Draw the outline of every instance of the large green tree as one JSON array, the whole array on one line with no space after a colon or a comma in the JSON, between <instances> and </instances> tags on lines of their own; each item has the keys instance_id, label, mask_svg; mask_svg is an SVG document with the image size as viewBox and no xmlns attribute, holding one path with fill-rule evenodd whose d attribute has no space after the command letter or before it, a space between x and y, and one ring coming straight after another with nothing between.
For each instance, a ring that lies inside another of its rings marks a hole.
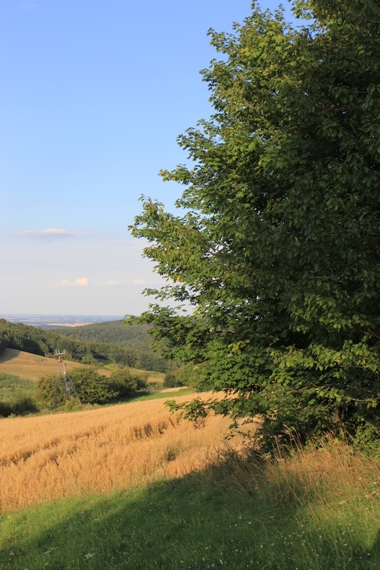
<instances>
[{"instance_id":1,"label":"large green tree","mask_svg":"<svg viewBox=\"0 0 380 570\"><path fill-rule=\"evenodd\" d=\"M344 426L356 434L366 426L379 429L380 264L380 6L377 0L308 0L292 3L296 13L311 24L293 27L285 22L281 9L273 13L253 7L251 15L230 34L210 31L212 45L221 56L201 73L210 90L213 115L179 137L179 145L187 151L190 163L162 173L164 180L176 181L185 187L178 202L179 215L166 212L162 204L143 197L143 211L132 228L133 235L149 240L144 254L155 263L156 271L169 281L160 291L147 290L159 300L141 319L154 325L152 331L169 357L196 364L200 380L226 392L226 401L213 405L220 412L242 417L263 414L263 434L285 434L290 428L306 435ZM190 305L194 311L186 314L173 307L173 301Z\"/></svg>"}]
</instances>

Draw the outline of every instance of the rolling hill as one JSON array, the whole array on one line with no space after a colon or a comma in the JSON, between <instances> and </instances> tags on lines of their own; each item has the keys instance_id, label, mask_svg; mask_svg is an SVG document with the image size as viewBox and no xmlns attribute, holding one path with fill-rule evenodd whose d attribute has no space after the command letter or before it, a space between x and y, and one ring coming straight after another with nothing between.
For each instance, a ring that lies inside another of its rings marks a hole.
<instances>
[{"instance_id":1,"label":"rolling hill","mask_svg":"<svg viewBox=\"0 0 380 570\"><path fill-rule=\"evenodd\" d=\"M70 359L90 364L100 364L114 363L144 370L154 370L158 372L166 372L168 363L151 350L150 346L151 340L147 333L147 327L136 325L128 327L121 321L96 324L55 331L37 328L19 323L12 323L0 318L0 355L5 348L23 351L42 356L64 350Z\"/></svg>"},{"instance_id":2,"label":"rolling hill","mask_svg":"<svg viewBox=\"0 0 380 570\"><path fill-rule=\"evenodd\" d=\"M58 366L56 359L48 358L38 355L14 349L6 348L0 356L0 373L9 374L16 376L23 379L33 380L37 380L42 376L49 374L56 374ZM76 368L83 368L83 364L70 361L65 361L69 372ZM111 372L101 368L100 373L109 376Z\"/></svg>"},{"instance_id":3,"label":"rolling hill","mask_svg":"<svg viewBox=\"0 0 380 570\"><path fill-rule=\"evenodd\" d=\"M148 333L149 325L131 325L127 326L123 320L119 320L72 327L55 329L53 330L63 336L70 337L86 342L97 343L111 343L126 348L149 352L152 339Z\"/></svg>"}]
</instances>

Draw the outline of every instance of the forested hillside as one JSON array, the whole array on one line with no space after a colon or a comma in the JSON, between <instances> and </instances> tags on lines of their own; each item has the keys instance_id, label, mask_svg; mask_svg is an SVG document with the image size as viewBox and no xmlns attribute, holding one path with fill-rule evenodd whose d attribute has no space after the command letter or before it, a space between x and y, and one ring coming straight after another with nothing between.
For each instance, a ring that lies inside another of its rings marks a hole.
<instances>
[{"instance_id":1,"label":"forested hillside","mask_svg":"<svg viewBox=\"0 0 380 570\"><path fill-rule=\"evenodd\" d=\"M5 348L11 348L44 356L46 354L52 353L57 350L61 351L65 350L69 358L80 359L89 353L89 347L83 343L74 339L63 337L54 332L19 323L12 323L4 319L0 319L0 345L1 351Z\"/></svg>"},{"instance_id":2,"label":"forested hillside","mask_svg":"<svg viewBox=\"0 0 380 570\"><path fill-rule=\"evenodd\" d=\"M152 339L147 333L149 325L134 325L126 326L122 319L117 321L113 321L82 326L63 328L53 331L68 337L72 337L79 340L87 342L106 343L110 343L136 350L149 351Z\"/></svg>"},{"instance_id":3,"label":"forested hillside","mask_svg":"<svg viewBox=\"0 0 380 570\"><path fill-rule=\"evenodd\" d=\"M147 327L135 325L129 328L132 329L129 342L126 338L120 343L103 342L99 340L90 342L74 338L77 329L68 331L74 334L63 334L61 330L57 332L18 323L10 323L4 319L0 319L0 353L6 348L11 348L28 352L39 355L52 354L56 351L66 351L66 358L90 364L113 362L118 364L146 370L155 370L159 372L166 372L168 363L150 350L149 338L146 332ZM130 330L120 320L118 328ZM93 324L88 327L78 327L78 329L93 328ZM139 329L144 329L140 333Z\"/></svg>"},{"instance_id":4,"label":"forested hillside","mask_svg":"<svg viewBox=\"0 0 380 570\"><path fill-rule=\"evenodd\" d=\"M162 372L167 372L167 362L159 357L151 349L152 338L148 334L149 325L132 325L126 326L123 320L81 326L59 329L59 334L69 338L74 338L85 343L89 343L93 347L97 347L98 351L106 356L108 354L111 359L137 368ZM132 358L133 364L130 363ZM125 360L127 354L127 361Z\"/></svg>"}]
</instances>

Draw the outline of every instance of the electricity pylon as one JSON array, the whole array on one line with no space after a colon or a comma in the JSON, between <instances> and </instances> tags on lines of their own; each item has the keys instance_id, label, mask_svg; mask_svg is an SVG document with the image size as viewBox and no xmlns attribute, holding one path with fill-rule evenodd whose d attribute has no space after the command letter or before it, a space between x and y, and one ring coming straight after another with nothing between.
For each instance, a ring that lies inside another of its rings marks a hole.
<instances>
[{"instance_id":1,"label":"electricity pylon","mask_svg":"<svg viewBox=\"0 0 380 570\"><path fill-rule=\"evenodd\" d=\"M65 355L65 351L61 352L57 351L53 356L58 357L58 368L56 376L55 388L54 403L54 408L56 408L58 403L58 391L59 381L62 374L63 380L66 400L69 401L70 399L70 390L72 391L79 405L81 405L81 403L75 388L64 361L62 357Z\"/></svg>"}]
</instances>

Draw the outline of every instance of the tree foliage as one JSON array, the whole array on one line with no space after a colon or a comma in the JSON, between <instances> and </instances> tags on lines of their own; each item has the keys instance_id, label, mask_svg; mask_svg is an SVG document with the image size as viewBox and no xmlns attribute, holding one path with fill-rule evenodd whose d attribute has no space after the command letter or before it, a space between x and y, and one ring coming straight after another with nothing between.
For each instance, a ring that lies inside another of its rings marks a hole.
<instances>
[{"instance_id":1,"label":"tree foliage","mask_svg":"<svg viewBox=\"0 0 380 570\"><path fill-rule=\"evenodd\" d=\"M292 428L305 436L342 426L354 432L369 424L379 429L380 267L380 120L380 6L376 0L305 0L292 3L296 13L311 23L295 28L285 22L281 9L273 13L254 8L250 16L230 34L210 31L211 43L221 56L201 72L210 90L213 115L187 131L177 140L192 162L161 173L164 180L175 181L185 186L177 205L182 213L170 214L161 203L143 197L143 212L136 218L132 233L149 241L144 255L153 261L157 272L169 281L161 290L146 290L158 300L141 319L153 325L152 334L163 343L166 356L197 365L200 380L226 392L226 401L207 405L234 417L263 415L262 433L280 435ZM173 308L173 301L193 307L192 314Z\"/></svg>"},{"instance_id":2,"label":"tree foliage","mask_svg":"<svg viewBox=\"0 0 380 570\"><path fill-rule=\"evenodd\" d=\"M127 398L132 396L140 390L146 389L148 386L147 381L148 373L137 373L128 369L117 369L112 372L109 380L111 387L118 396L120 398Z\"/></svg>"},{"instance_id":3,"label":"tree foliage","mask_svg":"<svg viewBox=\"0 0 380 570\"><path fill-rule=\"evenodd\" d=\"M176 368L174 367L166 373L163 384L165 388L179 387L184 386L190 386L198 391L202 391L205 387L199 382L198 375L192 363L188 363L183 365L180 365Z\"/></svg>"},{"instance_id":4,"label":"tree foliage","mask_svg":"<svg viewBox=\"0 0 380 570\"><path fill-rule=\"evenodd\" d=\"M70 373L75 389L82 404L90 404L103 403L115 399L118 394L112 387L108 379L104 376L98 373L95 369L87 367L75 369ZM47 375L38 380L36 386L36 398L38 402L46 406L53 406L54 402L56 375ZM66 403L64 385L62 378L60 378L58 386L58 405L62 405ZM73 399L73 394L70 395Z\"/></svg>"},{"instance_id":5,"label":"tree foliage","mask_svg":"<svg viewBox=\"0 0 380 570\"><path fill-rule=\"evenodd\" d=\"M93 368L87 366L81 368L73 369L70 373L75 389L82 404L99 404L132 396L138 391L147 387L147 373L132 371L128 369L117 369L112 372L110 378L106 377ZM40 404L47 406L54 406L56 375L46 375L38 380L36 384L36 398ZM65 396L64 383L61 377L58 384L58 397L57 401L59 405L64 405L66 401ZM71 392L71 398L75 397Z\"/></svg>"}]
</instances>

